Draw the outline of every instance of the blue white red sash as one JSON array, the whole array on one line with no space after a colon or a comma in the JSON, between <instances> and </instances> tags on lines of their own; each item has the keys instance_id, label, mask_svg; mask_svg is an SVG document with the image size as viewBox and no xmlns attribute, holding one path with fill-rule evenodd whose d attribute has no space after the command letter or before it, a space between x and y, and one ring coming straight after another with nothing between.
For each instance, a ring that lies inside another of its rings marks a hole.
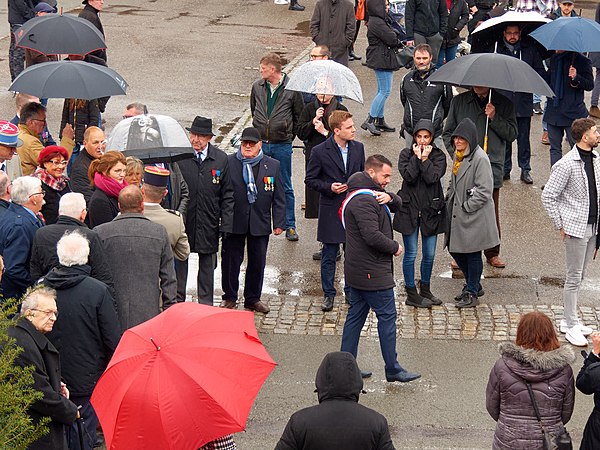
<instances>
[{"instance_id":1,"label":"blue white red sash","mask_svg":"<svg viewBox=\"0 0 600 450\"><path fill-rule=\"evenodd\" d=\"M345 209L350 200L351 200L358 195L364 195L362 194L370 195L376 197L375 191L368 189L358 189L348 194L347 198L343 202L338 212L341 222L345 229L345 222L344 215ZM385 204L381 205L384 207L391 221L392 220L391 213L388 206Z\"/></svg>"}]
</instances>

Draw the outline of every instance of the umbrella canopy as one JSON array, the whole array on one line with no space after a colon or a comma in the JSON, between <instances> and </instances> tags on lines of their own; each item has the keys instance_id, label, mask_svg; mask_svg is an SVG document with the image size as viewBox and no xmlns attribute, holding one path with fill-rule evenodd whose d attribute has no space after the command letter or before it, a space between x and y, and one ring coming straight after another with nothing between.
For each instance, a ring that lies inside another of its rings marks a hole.
<instances>
[{"instance_id":1,"label":"umbrella canopy","mask_svg":"<svg viewBox=\"0 0 600 450\"><path fill-rule=\"evenodd\" d=\"M479 86L505 90L515 92L533 93L553 97L554 93L544 80L526 63L517 58L502 54L488 53L479 53L460 57L444 65L433 73L428 79L431 82L439 82L466 87Z\"/></svg>"},{"instance_id":2,"label":"umbrella canopy","mask_svg":"<svg viewBox=\"0 0 600 450\"><path fill-rule=\"evenodd\" d=\"M162 115L146 114L124 119L115 126L109 137L107 149L112 150L119 150L127 156L134 156L147 163L164 162L172 162L193 157L195 153L183 128L174 118Z\"/></svg>"},{"instance_id":3,"label":"umbrella canopy","mask_svg":"<svg viewBox=\"0 0 600 450\"><path fill-rule=\"evenodd\" d=\"M314 94L326 94L344 97L358 102L363 103L362 89L356 75L347 67L332 60L315 60L303 64L293 71L287 84L285 89Z\"/></svg>"},{"instance_id":4,"label":"umbrella canopy","mask_svg":"<svg viewBox=\"0 0 600 450\"><path fill-rule=\"evenodd\" d=\"M482 39L486 41L491 40L495 41L502 38L504 28L508 25L519 25L522 35L527 34L546 23L552 22L551 20L534 11L525 12L509 11L502 15L489 19L483 22L473 31L472 38Z\"/></svg>"},{"instance_id":5,"label":"umbrella canopy","mask_svg":"<svg viewBox=\"0 0 600 450\"><path fill-rule=\"evenodd\" d=\"M600 51L600 25L592 20L580 17L561 17L540 27L529 35L538 41L548 50L560 50L578 52L585 52Z\"/></svg>"},{"instance_id":6,"label":"umbrella canopy","mask_svg":"<svg viewBox=\"0 0 600 450\"><path fill-rule=\"evenodd\" d=\"M254 313L228 310L189 302L176 304L158 316L125 332L105 372L99 380L91 398L92 403L102 425L108 449L152 449L195 450L218 437L243 430L253 402L261 386L276 365L259 340L254 323Z\"/></svg>"},{"instance_id":7,"label":"umbrella canopy","mask_svg":"<svg viewBox=\"0 0 600 450\"><path fill-rule=\"evenodd\" d=\"M26 69L14 80L8 90L15 92L23 92L41 98L73 98L89 100L116 95L125 95L128 84L118 73L111 69L100 65L79 61L54 61L37 64Z\"/></svg>"},{"instance_id":8,"label":"umbrella canopy","mask_svg":"<svg viewBox=\"0 0 600 450\"><path fill-rule=\"evenodd\" d=\"M73 54L85 55L93 51L106 48L104 37L96 27L89 21L70 14L48 14L32 18L16 31L16 46L33 50L46 55Z\"/></svg>"}]
</instances>

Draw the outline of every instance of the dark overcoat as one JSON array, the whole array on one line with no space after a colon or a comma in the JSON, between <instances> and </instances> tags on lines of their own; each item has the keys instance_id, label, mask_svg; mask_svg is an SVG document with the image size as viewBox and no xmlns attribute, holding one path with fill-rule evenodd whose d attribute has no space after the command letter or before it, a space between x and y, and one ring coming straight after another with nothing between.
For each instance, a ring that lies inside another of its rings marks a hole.
<instances>
[{"instance_id":1,"label":"dark overcoat","mask_svg":"<svg viewBox=\"0 0 600 450\"><path fill-rule=\"evenodd\" d=\"M331 244L345 242L345 231L339 217L339 209L346 196L346 192L336 195L331 189L332 183L337 182L346 184L351 174L364 171L365 156L363 144L357 141L348 141L348 160L347 167L345 167L339 147L332 134L326 141L313 148L306 173L305 184L310 188L320 193L317 236L319 242Z\"/></svg>"},{"instance_id":2,"label":"dark overcoat","mask_svg":"<svg viewBox=\"0 0 600 450\"><path fill-rule=\"evenodd\" d=\"M42 189L45 193L44 199L45 203L42 207L41 212L44 218L46 226L57 222L58 216L59 203L62 196L68 193L72 192L69 181L67 181L65 188L59 191L52 188L42 181Z\"/></svg>"},{"instance_id":3,"label":"dark overcoat","mask_svg":"<svg viewBox=\"0 0 600 450\"><path fill-rule=\"evenodd\" d=\"M118 198L110 196L96 186L91 197L88 207L88 214L87 219L89 222L90 228L93 228L104 223L112 221L119 213Z\"/></svg>"},{"instance_id":4,"label":"dark overcoat","mask_svg":"<svg viewBox=\"0 0 600 450\"><path fill-rule=\"evenodd\" d=\"M348 51L353 42L355 32L356 22L353 2L349 0L318 0L315 6L310 22L309 30L314 43L317 45L327 45L331 53L331 59L348 67Z\"/></svg>"},{"instance_id":5,"label":"dark overcoat","mask_svg":"<svg viewBox=\"0 0 600 450\"><path fill-rule=\"evenodd\" d=\"M596 356L593 352L589 352L584 364L577 377L576 382L576 387L583 393L587 395L594 395L594 407L585 427L581 443L580 450L595 450L600 448L600 358Z\"/></svg>"},{"instance_id":6,"label":"dark overcoat","mask_svg":"<svg viewBox=\"0 0 600 450\"><path fill-rule=\"evenodd\" d=\"M249 234L253 236L269 236L274 228L285 229L285 196L279 168L279 161L265 155L259 163L258 175L255 179L258 195L256 200L252 205L247 200L247 188L243 178L242 165L241 161L237 159L235 154L230 154L228 158L234 194L233 234ZM265 189L265 181L266 177L274 177L272 189Z\"/></svg>"},{"instance_id":7,"label":"dark overcoat","mask_svg":"<svg viewBox=\"0 0 600 450\"><path fill-rule=\"evenodd\" d=\"M221 150L209 143L206 159L201 162L195 158L183 160L176 163L180 170L187 185L190 195L187 212L185 217L186 231L192 252L206 254L217 253L220 233L231 233L233 225L233 214L234 202L233 191L227 155Z\"/></svg>"},{"instance_id":8,"label":"dark overcoat","mask_svg":"<svg viewBox=\"0 0 600 450\"><path fill-rule=\"evenodd\" d=\"M8 333L23 350L15 360L15 364L21 367L34 366L33 378L34 382L33 389L43 393L43 398L35 402L27 412L35 424L44 417L50 417L49 433L39 439L29 446L28 450L68 450L64 426L72 424L75 420L77 412L77 406L69 400L60 394L61 371L58 351L46 337L36 329L28 319L23 318L18 321L14 327L9 328Z\"/></svg>"}]
</instances>

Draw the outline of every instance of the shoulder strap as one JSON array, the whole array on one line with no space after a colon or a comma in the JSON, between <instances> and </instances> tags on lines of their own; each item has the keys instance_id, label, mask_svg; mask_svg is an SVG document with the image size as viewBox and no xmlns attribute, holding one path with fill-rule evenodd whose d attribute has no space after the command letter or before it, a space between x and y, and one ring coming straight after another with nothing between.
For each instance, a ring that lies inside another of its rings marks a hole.
<instances>
[{"instance_id":1,"label":"shoulder strap","mask_svg":"<svg viewBox=\"0 0 600 450\"><path fill-rule=\"evenodd\" d=\"M531 401L532 402L536 417L541 427L543 432L545 432L539 411L538 407L531 385L528 381L524 381L527 387Z\"/></svg>"}]
</instances>

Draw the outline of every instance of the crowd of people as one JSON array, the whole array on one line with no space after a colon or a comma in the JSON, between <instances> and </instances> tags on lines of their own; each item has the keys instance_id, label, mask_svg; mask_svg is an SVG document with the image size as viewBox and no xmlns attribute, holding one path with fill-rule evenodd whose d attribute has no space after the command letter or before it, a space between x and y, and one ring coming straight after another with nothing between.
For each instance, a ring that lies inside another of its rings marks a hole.
<instances>
[{"instance_id":1,"label":"crowd of people","mask_svg":"<svg viewBox=\"0 0 600 450\"><path fill-rule=\"evenodd\" d=\"M20 317L10 333L25 350L18 364L34 365L36 388L45 394L30 413L32 417L51 416L51 432L31 448L79 448L79 429L73 425L79 415L86 423L84 448L94 448L98 420L89 399L123 332L154 317L173 304L186 300L189 254L198 254L197 302L215 306L214 272L220 256L223 308L238 308L241 265L247 257L242 297L244 309L267 315L271 310L261 296L270 235L284 235L289 242L298 242L296 197L292 181L292 143L297 137L305 144L305 218L318 220L316 239L323 245L313 258L320 261L323 312L330 312L336 305L336 261L344 257L344 298L349 306L339 352L325 357L316 379L320 405L293 415L276 448L332 448L333 431L363 417L369 425L346 436L349 448L393 448L385 418L357 404L363 381L373 373L360 370L356 363L361 330L371 309L375 312L387 382L411 382L421 376L402 367L397 358L394 257L401 256L407 306L429 309L446 301L431 291L438 235L445 234L444 244L466 281L453 300L457 308L475 308L484 292L481 282L484 261L502 270L499 206L501 185L512 175L512 142L516 140L521 182L532 185L530 132L532 116L541 112L548 135L552 172L541 199L565 246L567 272L564 293L565 312L559 328L572 345L585 347L591 334L593 345L576 383L581 392L597 394L600 335L578 318L576 297L595 248L600 208L600 160L596 151L600 134L591 115L596 110L600 83L588 56L573 51L542 52L514 22L506 25L497 41L472 44L480 51L503 53L523 60L544 77L557 95L545 104L533 95L475 86L455 96L449 86L429 82L428 77L455 57L461 31L487 19L494 5L453 0L407 0L404 27L391 19L387 0L367 0L363 18L358 18L361 1L318 0L309 26L315 44L309 60L331 59L345 65L360 59L353 48L361 19L368 23L365 65L374 71L377 89L367 117L360 127L375 136L397 130L384 119L385 103L391 92L394 72L401 68L392 50L414 45L413 65L400 82L400 96L404 111L399 132L405 143L396 164L403 183L397 194L386 190L394 173L394 164L382 154L372 154L357 140L354 119L342 99L330 93L326 82L311 95L285 89L289 81L280 56L270 52L260 59L260 78L249 88L252 125L241 132L239 149L228 155L211 142L215 135L211 118L196 116L187 129L193 154L187 159L149 164L108 146L101 116L108 100L65 100L58 145L48 130L44 100L18 92L14 121L0 121L0 253L4 266L0 286L1 298L22 298ZM573 351L559 345L551 320L539 312L522 317L515 344L503 344L487 388L487 409L497 425L493 448L539 448L544 432L562 433L574 406ZM103 32L99 16L103 0L86 0L82 15ZM563 0L560 5L548 4L538 12L550 16L574 15L571 0ZM50 4L40 3L22 16L8 15L12 25L20 25L34 15L52 13ZM583 448L593 448L599 440L594 412L585 431ZM151 116L143 103L128 104L123 119ZM22 71L21 51L11 43L11 74ZM311 424L320 415L337 423L325 431ZM59 313L91 326L70 327L58 319ZM104 49L85 57L92 63L107 62ZM595 88L590 112L584 102L584 92ZM553 385L553 396L534 395L547 384ZM420 236L422 257L418 278L415 268ZM562 142L565 135L573 150L562 156ZM521 1L516 10L528 11L540 8ZM234 448L230 435L219 448ZM290 0L290 9L300 10L298 1ZM536 424L537 409L546 429ZM448 191L443 190L443 177L449 178ZM400 232L404 247L393 236Z\"/></svg>"}]
</instances>

